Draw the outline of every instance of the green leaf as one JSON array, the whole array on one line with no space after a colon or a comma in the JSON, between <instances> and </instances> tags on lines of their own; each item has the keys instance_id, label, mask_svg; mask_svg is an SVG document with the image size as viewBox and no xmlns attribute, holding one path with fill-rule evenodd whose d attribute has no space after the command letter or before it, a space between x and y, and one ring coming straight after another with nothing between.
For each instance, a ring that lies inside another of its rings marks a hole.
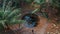
<instances>
[{"instance_id":1,"label":"green leaf","mask_svg":"<svg viewBox=\"0 0 60 34\"><path fill-rule=\"evenodd\" d=\"M23 20L12 19L10 22L11 23L7 23L10 25L19 24L26 22Z\"/></svg>"},{"instance_id":2,"label":"green leaf","mask_svg":"<svg viewBox=\"0 0 60 34\"><path fill-rule=\"evenodd\" d=\"M3 30L4 28L1 22L0 24L0 30Z\"/></svg>"},{"instance_id":3,"label":"green leaf","mask_svg":"<svg viewBox=\"0 0 60 34\"><path fill-rule=\"evenodd\" d=\"M34 2L38 4L42 4L46 2L46 0L34 0Z\"/></svg>"},{"instance_id":4,"label":"green leaf","mask_svg":"<svg viewBox=\"0 0 60 34\"><path fill-rule=\"evenodd\" d=\"M28 3L31 3L35 0L24 0Z\"/></svg>"},{"instance_id":5,"label":"green leaf","mask_svg":"<svg viewBox=\"0 0 60 34\"><path fill-rule=\"evenodd\" d=\"M51 3L54 7L55 6L60 7L60 0L52 0Z\"/></svg>"},{"instance_id":6,"label":"green leaf","mask_svg":"<svg viewBox=\"0 0 60 34\"><path fill-rule=\"evenodd\" d=\"M39 11L39 8L38 8L33 11L31 12L34 13L36 12Z\"/></svg>"},{"instance_id":7,"label":"green leaf","mask_svg":"<svg viewBox=\"0 0 60 34\"><path fill-rule=\"evenodd\" d=\"M20 9L15 9L6 17L10 19L20 14Z\"/></svg>"}]
</instances>

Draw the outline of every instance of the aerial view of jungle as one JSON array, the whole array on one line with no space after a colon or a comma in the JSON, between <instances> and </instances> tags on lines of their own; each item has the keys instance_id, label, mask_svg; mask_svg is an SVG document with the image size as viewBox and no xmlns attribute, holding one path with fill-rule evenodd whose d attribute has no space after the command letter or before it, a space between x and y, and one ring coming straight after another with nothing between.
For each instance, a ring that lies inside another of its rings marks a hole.
<instances>
[{"instance_id":1,"label":"aerial view of jungle","mask_svg":"<svg viewBox=\"0 0 60 34\"><path fill-rule=\"evenodd\" d=\"M60 0L0 0L0 34L60 34Z\"/></svg>"}]
</instances>

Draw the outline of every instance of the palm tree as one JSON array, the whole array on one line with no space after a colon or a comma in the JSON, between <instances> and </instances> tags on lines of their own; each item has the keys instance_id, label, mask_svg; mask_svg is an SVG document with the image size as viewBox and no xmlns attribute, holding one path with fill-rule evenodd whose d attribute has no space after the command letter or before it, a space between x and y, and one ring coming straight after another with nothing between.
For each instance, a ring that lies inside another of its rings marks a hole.
<instances>
[{"instance_id":1,"label":"palm tree","mask_svg":"<svg viewBox=\"0 0 60 34\"><path fill-rule=\"evenodd\" d=\"M24 20L17 19L21 16L21 8L16 8L16 4L15 6L11 6L13 5L13 1L11 0L9 0L7 3L7 0L3 0L3 4L1 8L0 6L0 30L2 30L6 28L9 28L8 24L9 25L19 24L24 22ZM16 2L15 1L15 3L16 3Z\"/></svg>"}]
</instances>

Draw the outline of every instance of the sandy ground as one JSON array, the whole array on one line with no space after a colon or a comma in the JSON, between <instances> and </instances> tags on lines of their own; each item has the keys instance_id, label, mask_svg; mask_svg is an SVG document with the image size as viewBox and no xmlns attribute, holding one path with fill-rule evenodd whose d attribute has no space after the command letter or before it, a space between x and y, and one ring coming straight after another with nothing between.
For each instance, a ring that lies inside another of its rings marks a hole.
<instances>
[{"instance_id":1,"label":"sandy ground","mask_svg":"<svg viewBox=\"0 0 60 34\"><path fill-rule=\"evenodd\" d=\"M40 17L40 21L39 21L37 26L33 28L29 28L25 27L22 29L21 34L60 34L60 25L57 25L57 26L50 21L48 22L46 18L42 17ZM33 33L32 31L33 29Z\"/></svg>"}]
</instances>

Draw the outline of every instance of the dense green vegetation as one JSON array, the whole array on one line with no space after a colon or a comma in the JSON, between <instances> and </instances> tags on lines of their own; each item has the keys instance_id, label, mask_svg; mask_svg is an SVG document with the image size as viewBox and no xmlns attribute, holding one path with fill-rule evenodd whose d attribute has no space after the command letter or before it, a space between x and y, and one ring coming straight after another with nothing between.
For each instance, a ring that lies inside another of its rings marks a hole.
<instances>
[{"instance_id":1,"label":"dense green vegetation","mask_svg":"<svg viewBox=\"0 0 60 34\"><path fill-rule=\"evenodd\" d=\"M25 21L23 20L17 19L20 18L21 14L21 8L17 8L16 4L15 6L16 2L15 3L13 6L13 1L11 0L7 2L7 0L4 0L2 4L3 4L1 8L0 9L0 29L4 29L5 28L9 26L7 25L19 24Z\"/></svg>"}]
</instances>

